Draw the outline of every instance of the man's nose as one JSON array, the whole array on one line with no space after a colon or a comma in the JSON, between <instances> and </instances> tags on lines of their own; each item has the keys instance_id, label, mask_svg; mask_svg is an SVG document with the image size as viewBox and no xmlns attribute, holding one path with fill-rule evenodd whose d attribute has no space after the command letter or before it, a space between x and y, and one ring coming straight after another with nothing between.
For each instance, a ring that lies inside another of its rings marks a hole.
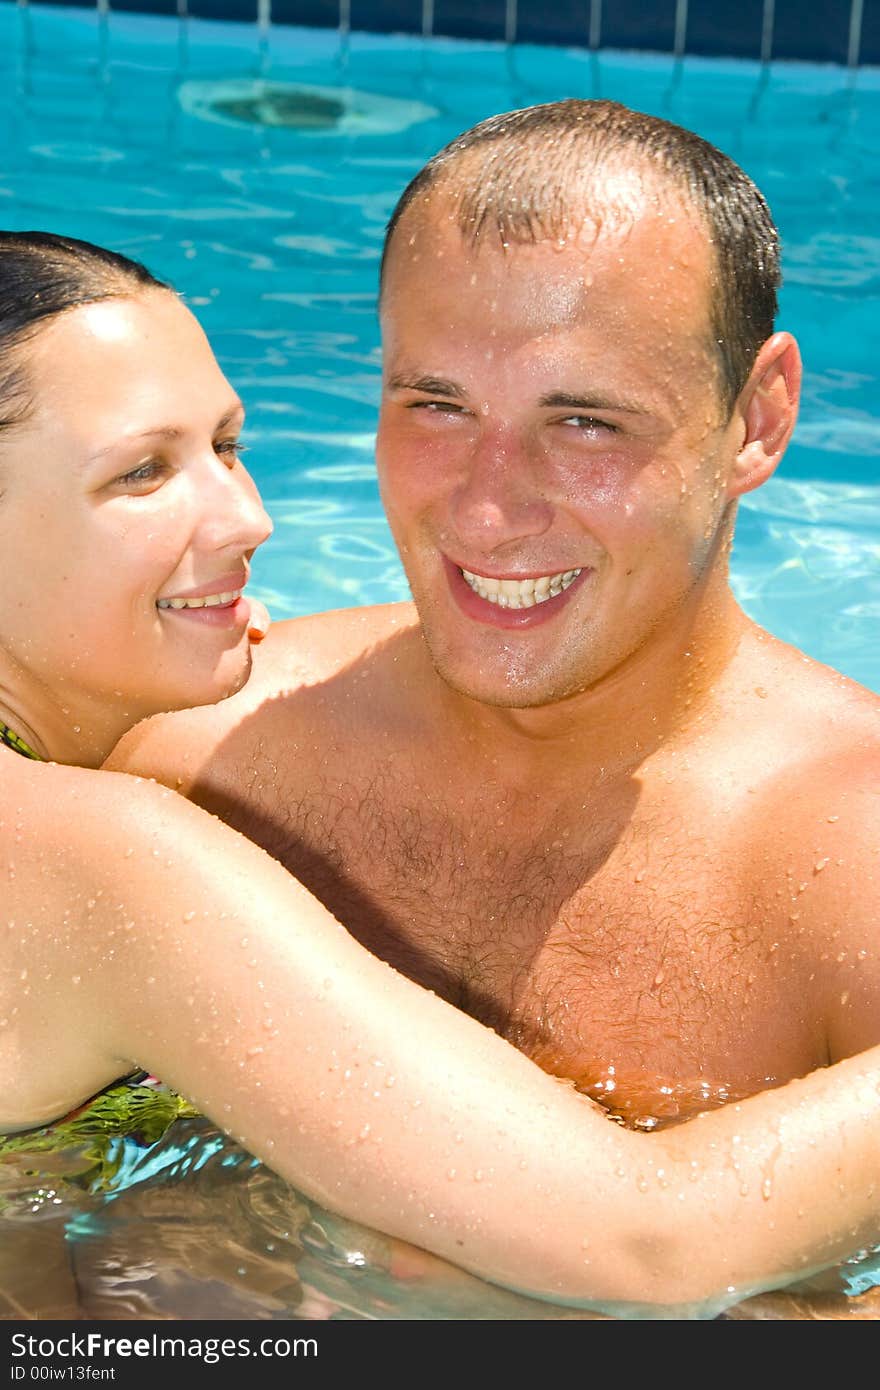
<instances>
[{"instance_id":1,"label":"man's nose","mask_svg":"<svg viewBox=\"0 0 880 1390\"><path fill-rule=\"evenodd\" d=\"M200 528L203 541L207 548L219 550L232 549L243 552L253 550L272 534L273 524L264 507L256 485L248 472L238 463L232 469L223 460L213 459L208 470L208 478L201 479L200 492L201 509Z\"/></svg>"},{"instance_id":2,"label":"man's nose","mask_svg":"<svg viewBox=\"0 0 880 1390\"><path fill-rule=\"evenodd\" d=\"M459 538L479 550L487 552L522 539L539 536L551 527L554 506L541 491L541 480L521 441L487 432L476 444L464 463L463 475L452 497L452 520Z\"/></svg>"}]
</instances>

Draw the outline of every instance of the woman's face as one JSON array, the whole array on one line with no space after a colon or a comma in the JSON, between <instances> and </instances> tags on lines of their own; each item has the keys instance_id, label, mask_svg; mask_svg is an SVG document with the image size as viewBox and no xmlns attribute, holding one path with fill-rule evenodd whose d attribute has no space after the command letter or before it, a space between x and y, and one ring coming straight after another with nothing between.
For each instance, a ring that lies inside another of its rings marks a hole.
<instances>
[{"instance_id":1,"label":"woman's face","mask_svg":"<svg viewBox=\"0 0 880 1390\"><path fill-rule=\"evenodd\" d=\"M19 352L32 409L22 423L0 432L0 540L5 577L0 592L0 646L17 668L16 681L70 718L109 728L163 710L216 701L242 686L249 672L248 603L237 596L247 581L251 553L272 531L254 484L237 456L243 411L195 318L171 292L147 289L130 298L111 299L76 308L48 322Z\"/></svg>"}]
</instances>

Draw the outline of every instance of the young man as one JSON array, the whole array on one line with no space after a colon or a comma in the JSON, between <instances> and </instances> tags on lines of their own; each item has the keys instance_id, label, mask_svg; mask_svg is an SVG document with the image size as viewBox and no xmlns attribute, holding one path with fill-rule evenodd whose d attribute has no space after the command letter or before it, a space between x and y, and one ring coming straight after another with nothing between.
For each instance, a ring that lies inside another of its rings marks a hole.
<instances>
[{"instance_id":1,"label":"young man","mask_svg":"<svg viewBox=\"0 0 880 1390\"><path fill-rule=\"evenodd\" d=\"M608 102L566 101L485 121L434 158L405 192L388 232L381 301L385 372L377 453L382 496L416 602L346 611L276 625L259 650L250 684L222 706L152 720L126 738L112 765L160 778L235 825L281 860L376 954L502 1033L547 1070L569 1080L625 1121L649 1129L796 1077L880 1042L878 698L759 630L734 603L727 578L737 499L769 478L789 442L796 415L801 365L794 338L775 329L778 240L763 199L738 166L691 133Z\"/></svg>"}]
</instances>

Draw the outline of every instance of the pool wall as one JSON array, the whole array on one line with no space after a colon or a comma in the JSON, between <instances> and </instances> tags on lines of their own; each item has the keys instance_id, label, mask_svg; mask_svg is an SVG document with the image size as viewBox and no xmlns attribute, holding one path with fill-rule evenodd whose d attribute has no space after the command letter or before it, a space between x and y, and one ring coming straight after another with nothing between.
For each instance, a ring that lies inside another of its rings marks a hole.
<instances>
[{"instance_id":1,"label":"pool wall","mask_svg":"<svg viewBox=\"0 0 880 1390\"><path fill-rule=\"evenodd\" d=\"M671 54L739 57L764 61L795 60L856 65L880 63L880 0L716 0L556 0L552 6L545 0L97 0L96 9L305 26L421 34L506 42L559 44L596 49L644 50ZM43 0L50 4L65 4L68 0Z\"/></svg>"}]
</instances>

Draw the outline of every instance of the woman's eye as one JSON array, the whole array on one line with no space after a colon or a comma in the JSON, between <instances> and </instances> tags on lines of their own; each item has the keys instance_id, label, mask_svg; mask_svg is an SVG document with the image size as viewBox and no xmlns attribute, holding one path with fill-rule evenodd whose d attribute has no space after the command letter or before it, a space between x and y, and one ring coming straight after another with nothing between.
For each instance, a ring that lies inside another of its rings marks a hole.
<instances>
[{"instance_id":1,"label":"woman's eye","mask_svg":"<svg viewBox=\"0 0 880 1390\"><path fill-rule=\"evenodd\" d=\"M238 459L249 450L247 446L237 439L227 439L216 442L214 447L217 454L228 459Z\"/></svg>"},{"instance_id":2,"label":"woman's eye","mask_svg":"<svg viewBox=\"0 0 880 1390\"><path fill-rule=\"evenodd\" d=\"M130 487L152 483L162 476L165 466L157 460L152 460L142 464L119 477L115 482L119 485Z\"/></svg>"}]
</instances>

